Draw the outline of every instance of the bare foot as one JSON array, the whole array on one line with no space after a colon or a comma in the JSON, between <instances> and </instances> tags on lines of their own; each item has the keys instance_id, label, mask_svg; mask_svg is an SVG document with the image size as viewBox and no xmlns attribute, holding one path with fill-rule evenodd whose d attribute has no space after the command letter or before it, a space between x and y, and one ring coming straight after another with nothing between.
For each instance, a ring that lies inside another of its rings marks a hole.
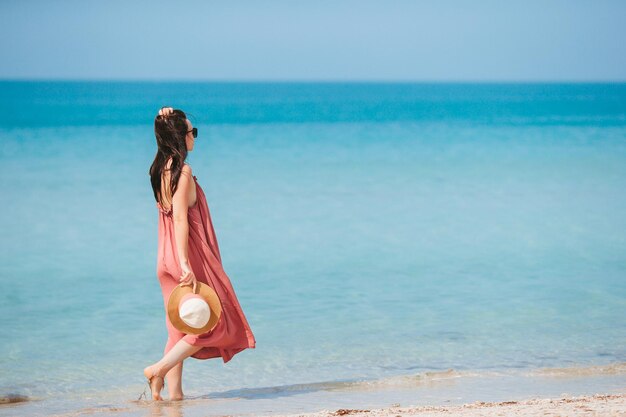
<instances>
[{"instance_id":1,"label":"bare foot","mask_svg":"<svg viewBox=\"0 0 626 417\"><path fill-rule=\"evenodd\" d=\"M154 365L150 365L144 369L144 375L149 381L151 391L153 400L157 400L162 401L163 399L160 394L160 392L164 385L164 380L162 376L157 375L157 371L155 369Z\"/></svg>"}]
</instances>

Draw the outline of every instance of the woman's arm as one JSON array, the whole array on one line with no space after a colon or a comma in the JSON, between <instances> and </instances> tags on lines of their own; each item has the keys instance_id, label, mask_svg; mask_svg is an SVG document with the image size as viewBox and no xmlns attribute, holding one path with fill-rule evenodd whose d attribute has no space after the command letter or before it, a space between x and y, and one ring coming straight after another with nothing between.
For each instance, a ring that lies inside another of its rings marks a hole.
<instances>
[{"instance_id":1,"label":"woman's arm","mask_svg":"<svg viewBox=\"0 0 626 417\"><path fill-rule=\"evenodd\" d=\"M193 184L192 171L190 165L184 164L182 170L181 175L178 181L177 189L172 198L174 228L177 251L182 271L181 282L190 282L195 279L189 263L188 244L189 231L188 216L188 205L190 190Z\"/></svg>"}]
</instances>

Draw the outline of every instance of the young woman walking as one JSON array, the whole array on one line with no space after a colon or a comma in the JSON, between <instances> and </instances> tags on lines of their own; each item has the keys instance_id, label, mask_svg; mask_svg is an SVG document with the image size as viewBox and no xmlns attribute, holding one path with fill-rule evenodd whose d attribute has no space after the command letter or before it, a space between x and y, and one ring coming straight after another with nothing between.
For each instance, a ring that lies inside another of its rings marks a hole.
<instances>
[{"instance_id":1,"label":"young woman walking","mask_svg":"<svg viewBox=\"0 0 626 417\"><path fill-rule=\"evenodd\" d=\"M144 373L150 387L153 399L162 400L160 393L167 380L170 401L184 399L182 387L183 361L187 358L205 359L221 357L225 363L242 350L255 347L256 342L229 278L223 269L218 245L205 195L189 165L185 163L188 152L193 150L197 131L182 110L164 106L155 118L154 127L158 150L149 171L159 217L158 232L157 276L161 288L166 312L169 295L179 285L190 285L195 289L198 281L211 287L219 298L222 309L218 322L213 329L203 334L187 334L173 326L167 314L165 315L168 339L164 349L164 356L157 362L145 368Z\"/></svg>"}]
</instances>

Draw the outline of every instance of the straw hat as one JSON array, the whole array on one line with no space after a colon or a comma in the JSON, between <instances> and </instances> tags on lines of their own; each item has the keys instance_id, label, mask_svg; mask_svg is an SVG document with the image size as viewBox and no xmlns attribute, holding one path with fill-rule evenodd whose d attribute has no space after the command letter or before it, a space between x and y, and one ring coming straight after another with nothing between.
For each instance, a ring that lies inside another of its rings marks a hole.
<instances>
[{"instance_id":1,"label":"straw hat","mask_svg":"<svg viewBox=\"0 0 626 417\"><path fill-rule=\"evenodd\" d=\"M213 329L216 325L222 312L221 303L214 289L203 283L197 280L196 291L194 294L192 286L179 284L174 289L169 296L167 308L167 313L170 321L174 327L184 333L191 334L200 334L205 333Z\"/></svg>"}]
</instances>

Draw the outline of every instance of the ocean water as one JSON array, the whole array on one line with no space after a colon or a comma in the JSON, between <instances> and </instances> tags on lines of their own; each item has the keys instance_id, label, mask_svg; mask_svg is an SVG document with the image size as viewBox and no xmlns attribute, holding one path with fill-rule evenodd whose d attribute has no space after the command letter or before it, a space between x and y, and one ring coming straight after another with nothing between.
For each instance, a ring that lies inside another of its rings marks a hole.
<instances>
[{"instance_id":1,"label":"ocean water","mask_svg":"<svg viewBox=\"0 0 626 417\"><path fill-rule=\"evenodd\" d=\"M626 382L626 84L421 84L307 83L0 82L0 179L3 213L0 222L0 399L20 398L26 401L0 406L0 415L152 415L155 409L138 396L147 388L142 369L160 358L167 338L162 300L156 275L157 213L147 172L156 151L152 122L158 107L172 105L188 112L200 133L188 160L208 200L224 264L256 338L258 347L243 351L226 364L220 360L185 360L183 388L189 399L162 412L187 416L315 411L332 407L451 403L530 396L624 391Z\"/></svg>"}]
</instances>

